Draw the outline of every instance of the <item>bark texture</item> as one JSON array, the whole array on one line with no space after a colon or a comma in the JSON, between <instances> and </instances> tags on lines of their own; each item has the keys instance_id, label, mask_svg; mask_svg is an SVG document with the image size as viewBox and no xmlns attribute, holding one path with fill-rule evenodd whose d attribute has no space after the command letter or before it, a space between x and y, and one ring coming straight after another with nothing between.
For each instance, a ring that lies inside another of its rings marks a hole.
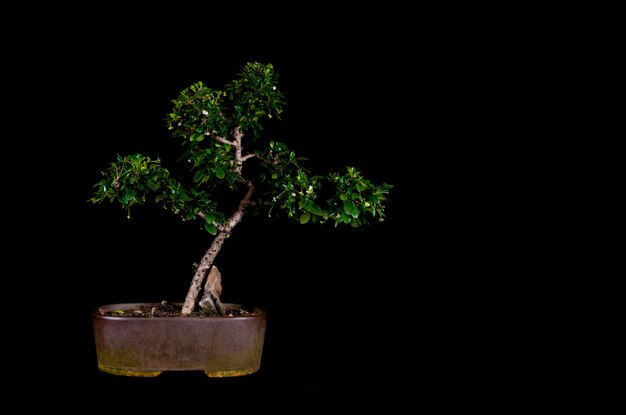
<instances>
[{"instance_id":1,"label":"bark texture","mask_svg":"<svg viewBox=\"0 0 626 415\"><path fill-rule=\"evenodd\" d=\"M184 303L182 311L182 315L189 315L194 311L196 299L198 297L207 272L213 264L215 258L219 252L223 244L227 234L225 231L219 231L216 235L209 249L207 250L198 266L193 278Z\"/></svg>"},{"instance_id":2,"label":"bark texture","mask_svg":"<svg viewBox=\"0 0 626 415\"><path fill-rule=\"evenodd\" d=\"M248 189L246 194L241 200L237 208L226 222L217 226L218 231L211 245L203 257L195 273L189 288L182 310L182 315L189 315L194 311L199 294L207 273L211 268L216 257L223 245L225 238L242 219L245 213L246 209L254 203L253 198L255 187L251 181L245 181L242 174L243 163L247 160L256 156L254 153L243 155L243 148L242 143L243 133L240 127L235 127L232 132L233 139L229 140L223 137L213 136L216 141L227 144L234 147L235 153L235 170L244 182ZM210 281L206 281L209 288L209 296L203 295L201 302L210 307L210 298L215 305L215 297L211 298ZM219 292L221 295L221 276L217 270L220 282L220 288ZM204 214L199 213L200 218L204 218ZM221 304L218 294L218 302Z\"/></svg>"}]
</instances>

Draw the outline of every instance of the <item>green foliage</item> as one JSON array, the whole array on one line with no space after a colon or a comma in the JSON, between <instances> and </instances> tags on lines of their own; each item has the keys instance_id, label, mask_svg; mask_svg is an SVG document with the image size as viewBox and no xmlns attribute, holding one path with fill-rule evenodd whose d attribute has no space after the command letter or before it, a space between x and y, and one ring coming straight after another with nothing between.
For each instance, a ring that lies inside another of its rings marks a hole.
<instances>
[{"instance_id":1,"label":"green foliage","mask_svg":"<svg viewBox=\"0 0 626 415\"><path fill-rule=\"evenodd\" d=\"M237 78L227 85L223 91L211 89L200 82L195 83L182 91L176 99L172 100L173 110L165 120L174 138L181 138L183 142L188 141L191 149L208 137L228 137L234 127L239 127L244 131L252 131L253 137L257 138L263 128L262 122L267 118L278 117L283 112L284 96L277 88L278 80L278 75L271 64L264 65L256 63L247 63Z\"/></svg>"},{"instance_id":2,"label":"green foliage","mask_svg":"<svg viewBox=\"0 0 626 415\"><path fill-rule=\"evenodd\" d=\"M214 236L228 223L227 212L233 212L233 206L223 203L226 193L233 193L240 201L247 192L246 184L251 183L258 185L249 208L266 208L269 216L284 214L288 218L301 224L314 223L330 223L357 227L368 223L373 219L382 221L384 217L384 201L392 186L388 184L376 185L365 178L353 167L347 167L345 173L313 174L303 166L304 158L299 157L283 142L261 140L262 124L275 116L278 120L283 111L284 97L278 88L278 77L272 65L254 62L246 64L235 79L221 90L209 88L201 82L197 82L182 90L172 102L173 108L164 120L173 137L180 140L183 151L179 160L189 163L189 176L182 180L173 179L168 170L161 166L161 161L139 154L120 156L105 170L90 201L94 203L117 202L125 209L146 203L151 193L155 202L185 220L200 220L204 229ZM245 177L244 162L256 162L258 177ZM251 134L251 142L243 138Z\"/></svg>"},{"instance_id":3,"label":"green foliage","mask_svg":"<svg viewBox=\"0 0 626 415\"><path fill-rule=\"evenodd\" d=\"M142 205L146 202L147 194L158 190L169 181L169 171L162 167L159 159L153 160L140 154L135 154L122 157L118 155L117 160L111 163L108 169L102 172L103 178L95 185L96 189L93 196L90 200L95 203L99 203L105 200L112 202L117 201L126 209L135 204Z\"/></svg>"},{"instance_id":4,"label":"green foliage","mask_svg":"<svg viewBox=\"0 0 626 415\"><path fill-rule=\"evenodd\" d=\"M327 201L329 208L331 212L330 216L334 221L336 226L340 223L345 223L355 227L369 223L370 217L378 217L379 222L384 220L384 202L388 193L392 186L388 184L375 185L370 181L366 179L353 167L347 167L344 176L337 173L332 173L328 175L329 180L334 184L335 192Z\"/></svg>"},{"instance_id":5,"label":"green foliage","mask_svg":"<svg viewBox=\"0 0 626 415\"><path fill-rule=\"evenodd\" d=\"M302 167L294 152L289 150L286 144L270 141L269 148L259 156L262 161L261 165L268 171L260 175L261 182L266 182L268 186L264 198L270 206L270 217L274 206L286 211L289 218L297 219L303 224L308 222L311 214L315 215L317 221L317 216L324 216L321 208L316 202L321 185L322 176L310 176L307 170Z\"/></svg>"},{"instance_id":6,"label":"green foliage","mask_svg":"<svg viewBox=\"0 0 626 415\"><path fill-rule=\"evenodd\" d=\"M270 142L270 149L260 156L269 173L261 175L260 179L270 184L266 196L271 206L270 214L275 207L287 212L288 218L297 219L302 225L309 222L324 223L329 220L336 225L347 224L356 227L369 223L370 219L377 217L380 222L384 219L384 201L392 186L388 184L375 185L353 167L346 167L346 174L331 173L324 176L312 175L302 167L294 153L284 143Z\"/></svg>"}]
</instances>

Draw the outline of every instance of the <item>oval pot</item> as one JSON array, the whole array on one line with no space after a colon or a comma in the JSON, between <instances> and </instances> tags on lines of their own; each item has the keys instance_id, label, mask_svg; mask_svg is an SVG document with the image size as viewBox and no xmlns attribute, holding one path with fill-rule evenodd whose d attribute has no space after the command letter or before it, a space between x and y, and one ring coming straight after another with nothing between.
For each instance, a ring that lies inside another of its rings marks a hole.
<instances>
[{"instance_id":1,"label":"oval pot","mask_svg":"<svg viewBox=\"0 0 626 415\"><path fill-rule=\"evenodd\" d=\"M101 315L99 311L127 310L143 305L154 306L158 303L124 303L106 305L96 308L92 313L92 318L98 366L101 371L115 375L153 377L164 371L181 371L202 370L210 377L227 377L247 375L258 371L260 367L266 324L266 313L262 309L254 308L254 313L248 316L228 317L122 317ZM233 304L224 304L228 308L235 308L240 306Z\"/></svg>"}]
</instances>

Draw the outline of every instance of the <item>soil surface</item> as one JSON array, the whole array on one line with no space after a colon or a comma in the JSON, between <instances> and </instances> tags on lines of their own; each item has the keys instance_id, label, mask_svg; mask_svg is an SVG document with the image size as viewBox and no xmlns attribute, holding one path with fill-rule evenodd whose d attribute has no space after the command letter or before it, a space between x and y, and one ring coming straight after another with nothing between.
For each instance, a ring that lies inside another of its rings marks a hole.
<instances>
[{"instance_id":1,"label":"soil surface","mask_svg":"<svg viewBox=\"0 0 626 415\"><path fill-rule=\"evenodd\" d=\"M182 304L170 304L165 301L160 304L150 305L143 305L139 307L122 310L106 311L100 308L99 313L107 316L151 318L156 317L182 317ZM256 314L251 307L241 306L228 306L224 317L229 317L250 316ZM214 313L210 313L203 310L197 310L188 315L194 317L217 317L218 315Z\"/></svg>"}]
</instances>

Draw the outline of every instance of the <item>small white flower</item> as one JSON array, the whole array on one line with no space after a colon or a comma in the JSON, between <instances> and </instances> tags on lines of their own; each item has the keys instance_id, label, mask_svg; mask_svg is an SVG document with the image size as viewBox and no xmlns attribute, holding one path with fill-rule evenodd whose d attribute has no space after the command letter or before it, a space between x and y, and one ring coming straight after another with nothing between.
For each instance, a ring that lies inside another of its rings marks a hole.
<instances>
[{"instance_id":1,"label":"small white flower","mask_svg":"<svg viewBox=\"0 0 626 415\"><path fill-rule=\"evenodd\" d=\"M206 110L202 110L202 114L206 116L208 116L208 111Z\"/></svg>"},{"instance_id":2,"label":"small white flower","mask_svg":"<svg viewBox=\"0 0 626 415\"><path fill-rule=\"evenodd\" d=\"M191 163L191 160L190 159L186 160L190 163Z\"/></svg>"},{"instance_id":3,"label":"small white flower","mask_svg":"<svg viewBox=\"0 0 626 415\"><path fill-rule=\"evenodd\" d=\"M272 89L275 90L276 90L276 86L273 86Z\"/></svg>"},{"instance_id":4,"label":"small white flower","mask_svg":"<svg viewBox=\"0 0 626 415\"><path fill-rule=\"evenodd\" d=\"M291 195L292 197L296 197L296 193L294 191Z\"/></svg>"},{"instance_id":5,"label":"small white flower","mask_svg":"<svg viewBox=\"0 0 626 415\"><path fill-rule=\"evenodd\" d=\"M179 121L178 126L181 126L182 124L182 122L180 122Z\"/></svg>"}]
</instances>

